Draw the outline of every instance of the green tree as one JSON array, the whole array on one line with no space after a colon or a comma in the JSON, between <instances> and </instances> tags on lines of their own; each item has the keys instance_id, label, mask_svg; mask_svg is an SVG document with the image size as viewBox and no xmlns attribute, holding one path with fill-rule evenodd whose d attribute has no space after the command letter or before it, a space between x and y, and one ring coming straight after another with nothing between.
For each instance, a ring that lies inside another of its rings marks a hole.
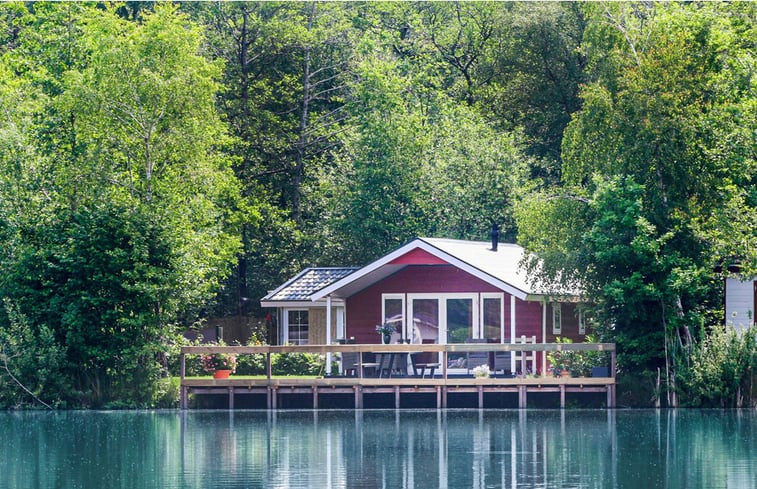
<instances>
[{"instance_id":1,"label":"green tree","mask_svg":"<svg viewBox=\"0 0 757 489\"><path fill-rule=\"evenodd\" d=\"M179 321L190 322L213 295L238 249L239 187L223 150L228 140L214 102L220 68L201 56L201 31L171 5L159 6L135 23L122 20L114 12L84 5L38 5L27 13L15 48L4 55L15 71L0 70L0 104L15 117L1 127L12 136L0 153L2 182L2 273L0 295L12 301L14 315L40 331L52 331L58 350L66 353L58 373L69 388L45 394L58 401L95 406L116 400L150 406L165 354L178 331ZM8 314L0 318L0 328L10 328L19 323ZM64 44L63 62L54 56L56 42ZM38 46L46 47L40 57L28 56ZM33 27L44 23L42 32Z\"/></svg>"},{"instance_id":2,"label":"green tree","mask_svg":"<svg viewBox=\"0 0 757 489\"><path fill-rule=\"evenodd\" d=\"M344 137L344 156L339 169L339 187L343 192L336 201L336 229L345 244L344 249L352 263L363 263L408 241L420 232L422 224L421 181L424 169L423 154L426 139L419 113L410 98L403 97L403 93L410 88L408 80L396 72L396 64L390 59L368 56L357 68L358 83L354 84L350 126Z\"/></svg>"},{"instance_id":3,"label":"green tree","mask_svg":"<svg viewBox=\"0 0 757 489\"><path fill-rule=\"evenodd\" d=\"M754 135L745 133L743 127L754 127L753 56L749 50L754 40L754 7L744 5L592 4L585 38L592 69L598 79L582 90L583 106L568 125L563 142L563 187L548 191L558 202L539 203L537 195L525 201L520 212L519 228L525 245L545 258L543 274L570 278L586 287L588 294L600 305L609 328L606 333L620 342L626 354L620 358L625 367L663 368L668 405L676 405L676 373L686 361L700 326L718 320L707 311L718 308L720 290L715 267L737 259L749 270L754 270L756 248L754 227L742 223L757 221L754 193L755 165ZM557 233L551 229L573 208L577 209L567 234L570 247L558 244ZM541 222L536 218L540 213L550 218Z\"/></svg>"}]
</instances>

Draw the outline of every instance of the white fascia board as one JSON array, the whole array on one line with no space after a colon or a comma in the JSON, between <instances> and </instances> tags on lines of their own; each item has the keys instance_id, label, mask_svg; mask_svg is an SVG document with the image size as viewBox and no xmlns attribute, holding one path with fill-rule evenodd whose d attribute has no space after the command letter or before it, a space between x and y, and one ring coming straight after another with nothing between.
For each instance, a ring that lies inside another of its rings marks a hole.
<instances>
[{"instance_id":1,"label":"white fascia board","mask_svg":"<svg viewBox=\"0 0 757 489\"><path fill-rule=\"evenodd\" d=\"M362 277L401 256L413 249L420 246L421 240L415 239L409 243L369 264L364 267L357 270L340 280L314 293L310 296L313 301L319 300L348 284Z\"/></svg>"},{"instance_id":2,"label":"white fascia board","mask_svg":"<svg viewBox=\"0 0 757 489\"><path fill-rule=\"evenodd\" d=\"M580 303L589 302L584 298L577 295L563 295L555 294L557 295L541 294L528 294L525 300L530 301L550 302L573 303Z\"/></svg>"},{"instance_id":3,"label":"white fascia board","mask_svg":"<svg viewBox=\"0 0 757 489\"><path fill-rule=\"evenodd\" d=\"M471 265L420 239L418 240L423 244L422 248L427 251L474 276L496 287L521 300L526 300L528 293L483 271L476 267Z\"/></svg>"},{"instance_id":4,"label":"white fascia board","mask_svg":"<svg viewBox=\"0 0 757 489\"><path fill-rule=\"evenodd\" d=\"M326 307L326 300L314 301L307 300L293 301L262 301L260 303L262 308L301 308ZM344 306L344 300L337 298L332 298L332 307L340 306Z\"/></svg>"},{"instance_id":5,"label":"white fascia board","mask_svg":"<svg viewBox=\"0 0 757 489\"><path fill-rule=\"evenodd\" d=\"M527 293L482 271L426 242L421 239L416 239L366 266L354 272L348 276L315 293L310 296L313 301L319 300L348 284L387 264L414 249L419 248L472 275L522 300L526 300Z\"/></svg>"}]
</instances>

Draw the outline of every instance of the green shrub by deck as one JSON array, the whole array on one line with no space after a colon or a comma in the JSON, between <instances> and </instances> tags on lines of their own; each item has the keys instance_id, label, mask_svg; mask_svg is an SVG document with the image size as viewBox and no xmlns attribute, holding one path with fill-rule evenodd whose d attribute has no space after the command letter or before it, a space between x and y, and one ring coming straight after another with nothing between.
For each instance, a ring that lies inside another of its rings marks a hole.
<instances>
[{"instance_id":1,"label":"green shrub by deck","mask_svg":"<svg viewBox=\"0 0 757 489\"><path fill-rule=\"evenodd\" d=\"M704 333L700 341L694 344L688 364L679 373L681 400L684 405L695 407L720 407L727 408L751 406L757 404L757 395L754 391L757 371L757 329L751 328L740 332L728 327L717 326Z\"/></svg>"},{"instance_id":2,"label":"green shrub by deck","mask_svg":"<svg viewBox=\"0 0 757 489\"><path fill-rule=\"evenodd\" d=\"M325 364L325 360L322 355L311 353L281 353L272 355L272 370L274 375L323 375Z\"/></svg>"}]
</instances>

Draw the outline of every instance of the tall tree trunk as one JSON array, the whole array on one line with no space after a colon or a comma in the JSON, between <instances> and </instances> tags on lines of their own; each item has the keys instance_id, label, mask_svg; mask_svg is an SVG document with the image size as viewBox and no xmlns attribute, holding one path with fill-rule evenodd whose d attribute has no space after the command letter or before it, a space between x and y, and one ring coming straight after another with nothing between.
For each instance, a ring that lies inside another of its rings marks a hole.
<instances>
[{"instance_id":1,"label":"tall tree trunk","mask_svg":"<svg viewBox=\"0 0 757 489\"><path fill-rule=\"evenodd\" d=\"M240 94L242 109L241 131L243 140L249 137L248 131L249 111L249 73L248 52L249 46L248 33L249 12L243 6L242 10L243 22L239 45L240 49L239 58L241 75ZM238 257L237 266L237 314L241 316L247 312L245 306L248 299L247 262L251 246L249 236L250 229L248 224L244 223L241 230L242 244L242 250ZM247 171L249 163L249 157L245 151L239 172L240 180L245 181ZM247 196L246 186L242 193Z\"/></svg>"},{"instance_id":2,"label":"tall tree trunk","mask_svg":"<svg viewBox=\"0 0 757 489\"><path fill-rule=\"evenodd\" d=\"M307 130L310 95L311 73L310 75L311 63L311 46L308 39L305 45L304 50L303 83L303 93L301 107L299 131L299 135L296 147L296 163L294 171L293 182L292 216L296 222L301 222L301 189L304 172L304 167L305 153L308 140L306 130ZM315 14L316 2L311 2L309 12L307 30L311 31Z\"/></svg>"}]
</instances>

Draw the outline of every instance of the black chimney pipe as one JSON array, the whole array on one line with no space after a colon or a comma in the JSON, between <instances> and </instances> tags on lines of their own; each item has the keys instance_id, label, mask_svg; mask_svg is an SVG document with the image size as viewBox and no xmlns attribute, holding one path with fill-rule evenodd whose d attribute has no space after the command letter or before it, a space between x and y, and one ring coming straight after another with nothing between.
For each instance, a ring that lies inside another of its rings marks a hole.
<instances>
[{"instance_id":1,"label":"black chimney pipe","mask_svg":"<svg viewBox=\"0 0 757 489\"><path fill-rule=\"evenodd\" d=\"M491 250L493 251L497 251L498 245L499 231L497 222L493 223L491 232L492 246Z\"/></svg>"}]
</instances>

